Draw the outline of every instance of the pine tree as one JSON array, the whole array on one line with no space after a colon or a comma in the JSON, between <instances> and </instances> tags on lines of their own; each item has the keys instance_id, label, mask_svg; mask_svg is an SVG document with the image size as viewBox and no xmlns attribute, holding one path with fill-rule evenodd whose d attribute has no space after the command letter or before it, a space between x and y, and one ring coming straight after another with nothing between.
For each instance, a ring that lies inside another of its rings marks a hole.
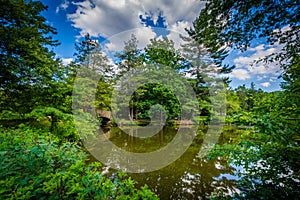
<instances>
[{"instance_id":1,"label":"pine tree","mask_svg":"<svg viewBox=\"0 0 300 200\"><path fill-rule=\"evenodd\" d=\"M83 110L83 111L87 111L95 107L99 109L110 110L110 97L113 83L112 79L114 75L113 66L109 63L109 59L102 50L102 46L96 41L91 39L89 34L86 34L83 40L75 44L76 53L74 53L75 61L70 64L74 68L78 71L76 78L76 86L76 101ZM82 99L78 98L77 97L82 97ZM95 98L95 102L93 101ZM92 104L95 103L95 105Z\"/></svg>"},{"instance_id":2,"label":"pine tree","mask_svg":"<svg viewBox=\"0 0 300 200\"><path fill-rule=\"evenodd\" d=\"M115 56L119 59L118 68L119 66L120 75L121 75L137 67L138 67L142 64L143 58L141 52L142 51L138 48L138 44L139 42L134 34L132 34L129 40L124 42L124 46L122 51L118 52Z\"/></svg>"},{"instance_id":3,"label":"pine tree","mask_svg":"<svg viewBox=\"0 0 300 200\"><path fill-rule=\"evenodd\" d=\"M75 48L76 52L74 53L75 59L75 63L79 65L80 68L84 68L92 71L93 72L106 78L112 76L112 66L113 65L109 64L109 60L102 50L102 46L97 42L99 41L93 40L91 39L89 34L86 34L83 41L80 42L75 44Z\"/></svg>"},{"instance_id":4,"label":"pine tree","mask_svg":"<svg viewBox=\"0 0 300 200\"><path fill-rule=\"evenodd\" d=\"M0 103L1 110L8 110L19 113L24 114L31 111L34 107L48 103L44 98L47 91L51 91L51 84L59 73L59 64L58 60L54 59L55 54L46 47L54 47L59 44L56 40L53 40L51 35L56 34L55 29L47 24L45 19L40 13L48 9L40 1L10 0L0 0L0 19L1 23L0 28L0 90L2 93Z\"/></svg>"}]
</instances>

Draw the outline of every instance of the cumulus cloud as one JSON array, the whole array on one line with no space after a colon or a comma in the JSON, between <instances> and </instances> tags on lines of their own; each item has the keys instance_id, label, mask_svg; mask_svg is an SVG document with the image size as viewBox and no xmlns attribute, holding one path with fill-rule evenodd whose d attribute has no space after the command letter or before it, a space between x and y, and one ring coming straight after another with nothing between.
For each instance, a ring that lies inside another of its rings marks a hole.
<instances>
[{"instance_id":1,"label":"cumulus cloud","mask_svg":"<svg viewBox=\"0 0 300 200\"><path fill-rule=\"evenodd\" d=\"M262 44L250 49L249 47L248 52L249 56L240 56L234 59L234 62L237 67L237 68L254 65L254 66L256 65L254 62L259 60L260 59L272 54L278 51L280 47L277 46L271 47L267 45L263 44ZM251 54L252 51L254 53Z\"/></svg>"},{"instance_id":2,"label":"cumulus cloud","mask_svg":"<svg viewBox=\"0 0 300 200\"><path fill-rule=\"evenodd\" d=\"M168 29L170 32L167 36L169 39L174 41L175 47L177 50L178 48L179 50L182 39L181 41L180 35L187 36L187 31L186 33L185 28L189 27L190 26L189 22L185 21L179 21L169 27Z\"/></svg>"},{"instance_id":3,"label":"cumulus cloud","mask_svg":"<svg viewBox=\"0 0 300 200\"><path fill-rule=\"evenodd\" d=\"M62 61L63 65L67 65L73 61L73 58L62 58Z\"/></svg>"},{"instance_id":4,"label":"cumulus cloud","mask_svg":"<svg viewBox=\"0 0 300 200\"><path fill-rule=\"evenodd\" d=\"M124 46L124 42L129 40L130 39L132 34L134 34L136 37L138 41L138 48L142 49L148 44L149 44L151 38L155 38L156 37L156 33L149 27L140 27L142 28L130 29L132 30L122 32L111 37L107 38L108 43L104 45L110 50L113 51L117 51L122 50Z\"/></svg>"},{"instance_id":5,"label":"cumulus cloud","mask_svg":"<svg viewBox=\"0 0 300 200\"><path fill-rule=\"evenodd\" d=\"M179 21L184 21L190 24L197 17L204 6L205 2L197 0L139 0L85 0L85 1L73 3L77 7L76 12L68 15L68 19L73 22L73 26L81 30L81 36L88 32L93 36L101 36L106 38L124 31L145 26L141 21L141 18L145 18L150 17L155 24L159 16L164 17L166 26L169 27L175 24Z\"/></svg>"},{"instance_id":6,"label":"cumulus cloud","mask_svg":"<svg viewBox=\"0 0 300 200\"><path fill-rule=\"evenodd\" d=\"M269 87L270 86L270 82L264 82L259 84L264 87Z\"/></svg>"},{"instance_id":7,"label":"cumulus cloud","mask_svg":"<svg viewBox=\"0 0 300 200\"><path fill-rule=\"evenodd\" d=\"M250 72L244 69L234 69L231 73L227 75L228 77L235 78L239 80L243 80L250 79L251 77L250 73L248 73Z\"/></svg>"},{"instance_id":8,"label":"cumulus cloud","mask_svg":"<svg viewBox=\"0 0 300 200\"><path fill-rule=\"evenodd\" d=\"M278 77L270 77L269 80L271 82L276 82L278 79Z\"/></svg>"},{"instance_id":9,"label":"cumulus cloud","mask_svg":"<svg viewBox=\"0 0 300 200\"><path fill-rule=\"evenodd\" d=\"M251 77L256 77L258 82L264 79L270 79L268 80L270 81L259 84L264 87L268 87L270 86L270 82L275 82L277 77L279 76L281 72L282 72L278 63L276 62L269 63L261 62L255 62L267 56L268 56L278 52L282 50L282 46L276 44L272 46L265 44L261 44L254 47L248 49L248 51L242 55L239 56L233 60L233 61L236 66L236 70L229 76L234 77L238 78L236 79L244 80ZM240 78L237 72L242 73L242 75Z\"/></svg>"},{"instance_id":10,"label":"cumulus cloud","mask_svg":"<svg viewBox=\"0 0 300 200\"><path fill-rule=\"evenodd\" d=\"M258 75L257 78L258 81L268 78L268 76L267 75L263 75L263 76Z\"/></svg>"},{"instance_id":11,"label":"cumulus cloud","mask_svg":"<svg viewBox=\"0 0 300 200\"><path fill-rule=\"evenodd\" d=\"M280 70L280 68L277 64L273 64L273 63L269 65L262 65L264 64L258 65L248 66L248 70L253 74L267 74L274 75L279 74Z\"/></svg>"}]
</instances>

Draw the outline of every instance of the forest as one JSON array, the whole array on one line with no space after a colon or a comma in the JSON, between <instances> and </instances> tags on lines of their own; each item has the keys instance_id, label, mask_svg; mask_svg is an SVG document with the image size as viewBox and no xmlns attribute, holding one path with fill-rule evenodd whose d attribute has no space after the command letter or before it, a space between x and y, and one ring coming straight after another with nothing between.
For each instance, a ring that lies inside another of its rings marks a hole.
<instances>
[{"instance_id":1,"label":"forest","mask_svg":"<svg viewBox=\"0 0 300 200\"><path fill-rule=\"evenodd\" d=\"M266 0L248 1L214 0L208 1L195 20L192 27L186 27L188 37L180 35L182 44L178 50L173 41L166 37L150 39L150 43L143 49L138 48L139 41L134 34L123 45L123 51L114 52L114 64L110 63L109 56L103 44L99 43L87 34L74 44L75 52L73 62L64 65L62 59L52 50L61 43L52 37L57 33L55 28L48 24L41 13L47 11L47 6L39 1L15 0L0 0L0 68L0 195L2 199L165 199L147 184L140 184L130 174L121 170L104 174L105 164L93 159L85 147L86 138L98 134L96 130L103 128L112 129L123 126L134 126L143 127L154 121L177 130L182 124L199 126L194 140L204 141L198 138L204 136L209 126L224 123L224 129L239 130L238 136L214 145L202 159L213 160L221 158L229 165L238 166L244 169L234 174L238 177L234 184L238 190L229 195L221 191L216 187L211 195L204 197L211 199L298 199L300 194L300 43L299 1L270 1ZM257 61L266 64L279 63L282 74L277 78L282 78L281 90L268 92L261 89L253 82L249 88L244 83L235 88L229 87L230 79L228 75L236 66L224 64L224 60L232 49L246 51L256 38L265 38L268 44L282 44L282 50ZM112 114L111 118L97 115L101 110ZM137 85L131 92L131 84ZM193 146L202 146L194 141Z\"/></svg>"}]
</instances>

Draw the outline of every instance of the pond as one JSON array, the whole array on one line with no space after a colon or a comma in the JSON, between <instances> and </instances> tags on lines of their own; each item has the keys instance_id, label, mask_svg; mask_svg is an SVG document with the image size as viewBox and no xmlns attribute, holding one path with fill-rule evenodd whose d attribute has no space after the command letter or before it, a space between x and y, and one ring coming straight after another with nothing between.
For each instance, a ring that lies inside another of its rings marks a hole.
<instances>
[{"instance_id":1,"label":"pond","mask_svg":"<svg viewBox=\"0 0 300 200\"><path fill-rule=\"evenodd\" d=\"M215 194L221 192L230 195L232 191L236 190L235 185L237 178L235 175L236 169L220 158L212 160L201 158L199 156L199 152L202 146L205 135L207 131L207 127L199 127L197 131L196 135L188 149L176 160L170 164L162 168L155 171L144 173L127 173L134 180L138 182L137 186L140 187L146 184L148 187L158 195L160 199L206 199ZM156 134L151 137L143 138L134 137L134 134L126 134L127 130L134 132L137 128L128 127L126 132L124 132L115 126L105 131L106 137L117 146L127 151L143 153L144 152L150 152L165 147L174 138L178 131L178 128L165 126ZM231 127L223 127L216 143L221 144L232 141L232 139L239 137L242 131ZM112 177L116 172L116 170L108 168L108 172ZM191 127L187 126L183 128L185 132L192 131Z\"/></svg>"}]
</instances>

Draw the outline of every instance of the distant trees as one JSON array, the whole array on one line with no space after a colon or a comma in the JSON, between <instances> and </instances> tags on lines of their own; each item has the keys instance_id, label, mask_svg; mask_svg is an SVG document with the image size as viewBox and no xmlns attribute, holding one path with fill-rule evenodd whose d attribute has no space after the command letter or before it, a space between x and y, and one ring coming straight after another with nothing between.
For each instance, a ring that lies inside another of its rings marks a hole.
<instances>
[{"instance_id":1,"label":"distant trees","mask_svg":"<svg viewBox=\"0 0 300 200\"><path fill-rule=\"evenodd\" d=\"M152 71L159 77L159 73L163 73L163 69L159 66L167 67L165 66L172 67L176 64L170 59L174 59L175 53L174 44L170 41L153 39L149 45L143 49L138 49L138 41L134 35L131 35L131 37L128 41L124 42L124 49L116 54L117 58L120 59L118 66L120 70L120 77L125 76L124 78L129 78L128 82L122 83L129 85L123 89L128 90L135 84L140 82L145 84L135 90L131 96L127 96L123 98L129 98L124 102L129 102L130 111L129 115L131 120L144 119L149 119L150 115L150 108L156 104L163 104L168 113L168 120L175 116L174 115L178 116L179 112L174 113L175 107L168 105L164 102L172 99L174 95L166 97L168 95L167 88L162 85L153 82L153 80L148 81L149 77L145 77L141 75L141 72ZM163 98L158 97L165 97L164 101ZM121 112L125 112L123 109ZM125 75L126 73L130 74Z\"/></svg>"},{"instance_id":2,"label":"distant trees","mask_svg":"<svg viewBox=\"0 0 300 200\"><path fill-rule=\"evenodd\" d=\"M221 66L220 60L224 58L224 51L220 51L213 53L209 52L206 47L192 36L186 37L182 36L182 40L185 42L181 49L176 50L175 48L174 41L170 40L166 37L158 39L156 38L151 39L149 44L143 49L138 49L138 41L134 35L131 35L131 38L125 42L123 50L116 54L120 76L131 70L134 70L130 72L133 73L135 69L154 70L160 73L164 74L163 68L167 67L171 69L176 73L180 75L190 82L194 90L198 97L200 107L201 107L203 115L210 116L211 103L209 99L209 88L217 78L218 75L229 72L234 68L227 66ZM161 96L170 100L174 97L164 97L163 86L148 84L134 92L129 104L130 108L130 115L135 119L148 117L147 113L151 106L159 101L151 102L150 104L153 94L150 95L149 91L154 91L153 88L157 91L161 91ZM181 117L180 111L175 100L172 104L171 108L168 108L168 119ZM183 89L178 85L175 89L184 93ZM226 77L222 79L218 78L221 82L225 81L225 89L227 81ZM147 77L135 77L135 79L147 79Z\"/></svg>"}]
</instances>

